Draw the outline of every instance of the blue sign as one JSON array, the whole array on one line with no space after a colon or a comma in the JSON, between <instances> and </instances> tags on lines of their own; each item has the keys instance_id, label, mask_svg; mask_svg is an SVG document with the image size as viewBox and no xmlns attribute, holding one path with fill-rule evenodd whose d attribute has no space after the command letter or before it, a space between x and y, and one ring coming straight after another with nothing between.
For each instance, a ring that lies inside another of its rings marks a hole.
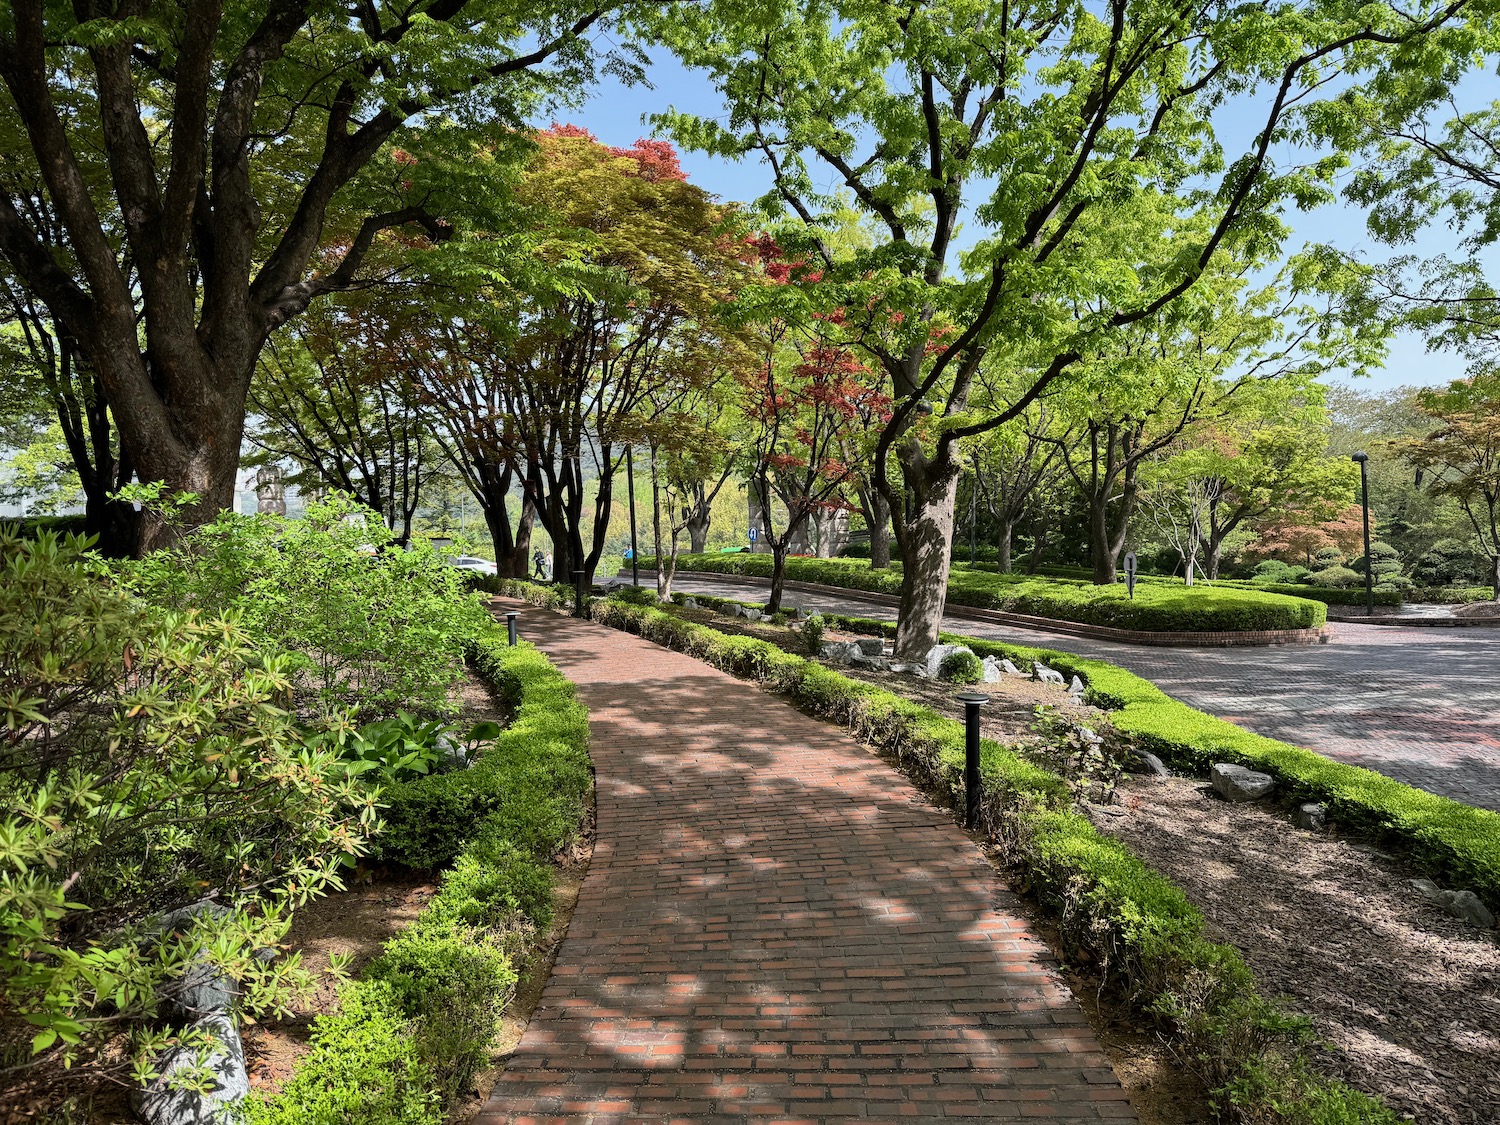
<instances>
[{"instance_id":1,"label":"blue sign","mask_svg":"<svg viewBox=\"0 0 1500 1125\"><path fill-rule=\"evenodd\" d=\"M758 537L758 528L751 526L749 529L749 540L753 543L757 541Z\"/></svg>"}]
</instances>

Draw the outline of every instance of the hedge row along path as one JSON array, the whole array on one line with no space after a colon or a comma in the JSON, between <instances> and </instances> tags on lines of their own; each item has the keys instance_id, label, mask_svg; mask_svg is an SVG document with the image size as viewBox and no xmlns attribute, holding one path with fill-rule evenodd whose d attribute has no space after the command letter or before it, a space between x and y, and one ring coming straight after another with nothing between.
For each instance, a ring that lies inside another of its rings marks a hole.
<instances>
[{"instance_id":1,"label":"hedge row along path","mask_svg":"<svg viewBox=\"0 0 1500 1125\"><path fill-rule=\"evenodd\" d=\"M1266 648L1150 648L1049 633L973 620L959 612L945 618L944 629L974 636L1060 650L1117 664L1152 682L1181 702L1251 730L1385 775L1426 791L1500 812L1500 629L1450 630L1330 623L1334 641L1328 645ZM786 601L808 609L895 620L895 609L861 598L856 591L832 596L789 590ZM678 574L672 589L764 603L766 586L698 574Z\"/></svg>"},{"instance_id":2,"label":"hedge row along path","mask_svg":"<svg viewBox=\"0 0 1500 1125\"><path fill-rule=\"evenodd\" d=\"M564 943L532 1020L478 1123L548 1119L742 1121L753 1118L809 1121L909 1117L956 1120L1033 1117L1066 1122L1135 1121L1133 1111L1084 1015L977 846L897 773L842 732L737 679L636 637L513 602L522 630L573 682L589 713L598 805L596 850Z\"/></svg>"}]
</instances>

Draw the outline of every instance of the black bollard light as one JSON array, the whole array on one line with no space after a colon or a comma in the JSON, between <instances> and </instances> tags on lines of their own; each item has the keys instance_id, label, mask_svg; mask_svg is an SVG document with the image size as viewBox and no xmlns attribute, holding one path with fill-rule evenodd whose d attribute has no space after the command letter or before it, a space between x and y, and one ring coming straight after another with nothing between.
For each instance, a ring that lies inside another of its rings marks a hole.
<instances>
[{"instance_id":1,"label":"black bollard light","mask_svg":"<svg viewBox=\"0 0 1500 1125\"><path fill-rule=\"evenodd\" d=\"M573 571L575 586L575 616L580 618L584 616L585 597L584 592L584 581L587 570L577 569Z\"/></svg>"},{"instance_id":2,"label":"black bollard light","mask_svg":"<svg viewBox=\"0 0 1500 1125\"><path fill-rule=\"evenodd\" d=\"M979 719L981 707L990 701L990 695L975 690L957 693L956 698L964 704L966 734L964 780L965 802L965 827L973 831L979 824L980 787L980 730Z\"/></svg>"},{"instance_id":3,"label":"black bollard light","mask_svg":"<svg viewBox=\"0 0 1500 1125\"><path fill-rule=\"evenodd\" d=\"M508 611L506 615L509 647L515 647L517 643L517 623L518 613L514 611Z\"/></svg>"}]
</instances>

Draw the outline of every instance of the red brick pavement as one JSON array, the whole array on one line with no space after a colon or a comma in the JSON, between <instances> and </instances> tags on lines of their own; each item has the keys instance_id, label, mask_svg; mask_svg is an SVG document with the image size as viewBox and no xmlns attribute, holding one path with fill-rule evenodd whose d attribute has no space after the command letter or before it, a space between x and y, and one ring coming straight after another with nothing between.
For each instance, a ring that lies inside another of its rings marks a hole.
<instances>
[{"instance_id":1,"label":"red brick pavement","mask_svg":"<svg viewBox=\"0 0 1500 1125\"><path fill-rule=\"evenodd\" d=\"M635 637L523 606L520 626L575 682L590 713L598 796L597 847L564 944L536 1013L478 1121L831 1121L844 1119L1134 1121L1133 1110L1076 1002L977 848L948 818L931 808L902 777L841 732L730 676Z\"/></svg>"}]
</instances>

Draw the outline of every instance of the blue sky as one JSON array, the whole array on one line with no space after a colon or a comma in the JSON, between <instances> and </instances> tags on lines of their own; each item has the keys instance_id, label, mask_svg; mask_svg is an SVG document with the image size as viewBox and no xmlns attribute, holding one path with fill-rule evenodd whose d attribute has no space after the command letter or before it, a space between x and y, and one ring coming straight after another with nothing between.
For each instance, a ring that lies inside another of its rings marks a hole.
<instances>
[{"instance_id":1,"label":"blue sky","mask_svg":"<svg viewBox=\"0 0 1500 1125\"><path fill-rule=\"evenodd\" d=\"M686 70L668 52L653 50L649 78L653 88L626 86L612 77L602 80L582 108L557 111L555 119L588 127L604 143L626 145L652 133L644 118L671 106L711 116L721 103L711 84L700 74ZM1421 337L1405 333L1394 339L1385 368L1366 379L1344 380L1366 390L1381 390L1404 384L1434 384L1448 381L1463 374L1461 359L1453 354L1427 352ZM1294 233L1290 250L1307 241L1323 241L1378 261L1396 252L1375 242L1365 229L1363 210L1341 203L1288 217ZM697 153L682 153L682 165L693 182L725 200L750 200L765 194L772 185L768 169L757 160L734 162ZM1426 230L1415 245L1401 248L1401 252L1427 256L1453 252L1457 239L1440 223ZM1483 75L1484 86L1493 91L1493 75Z\"/></svg>"}]
</instances>

